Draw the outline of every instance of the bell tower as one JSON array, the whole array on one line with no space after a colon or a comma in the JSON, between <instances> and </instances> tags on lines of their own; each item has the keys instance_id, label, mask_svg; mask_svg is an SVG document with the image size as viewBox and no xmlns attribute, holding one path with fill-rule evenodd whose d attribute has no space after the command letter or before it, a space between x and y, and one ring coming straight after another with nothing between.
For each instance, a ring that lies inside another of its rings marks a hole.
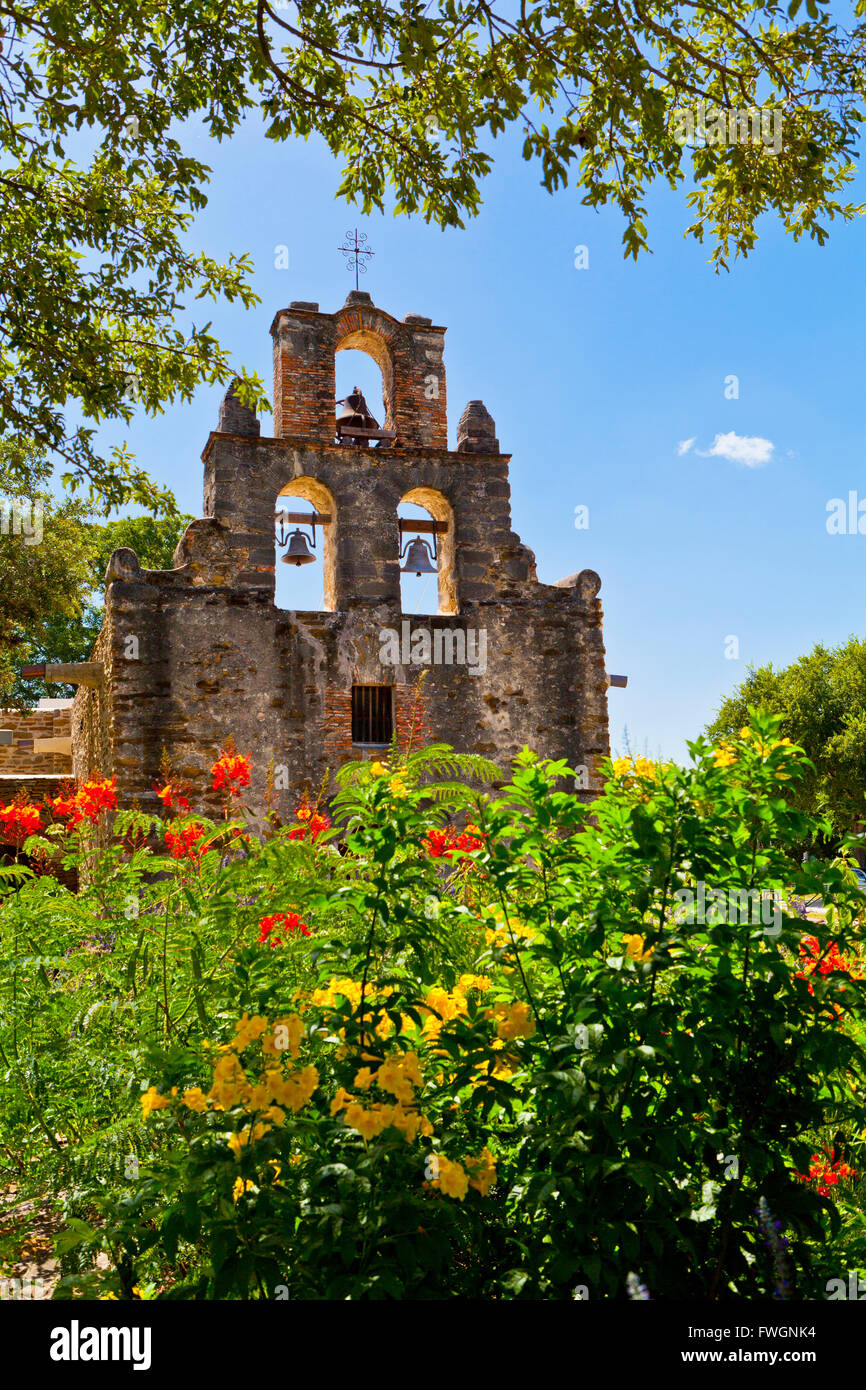
<instances>
[{"instance_id":1,"label":"bell tower","mask_svg":"<svg viewBox=\"0 0 866 1390\"><path fill-rule=\"evenodd\" d=\"M353 290L337 314L320 313L318 304L298 300L277 313L271 326L274 349L274 433L277 438L302 438L324 443L334 443L335 353L352 348L367 352L381 369L386 413L383 429L394 433L401 446L447 449L446 384L443 357L445 328L433 326L431 319L410 313L401 322L373 305L369 293Z\"/></svg>"},{"instance_id":2,"label":"bell tower","mask_svg":"<svg viewBox=\"0 0 866 1390\"><path fill-rule=\"evenodd\" d=\"M116 551L108 570L105 621L95 657L106 673L98 690L79 690L72 721L77 771L115 773L124 801L150 805L164 750L180 773L203 786L207 768L227 735L254 758L253 796L263 804L268 767L281 814L289 815L303 789L317 788L343 761L430 739L483 753L506 769L525 745L582 770L586 795L597 786L596 764L608 752L607 689L598 574L584 568L552 585L538 583L534 554L511 528L509 455L501 451L494 420L481 400L469 401L457 422L455 447L449 449L443 327L416 313L396 318L353 289L342 307L329 314L310 301L294 301L273 318L274 412L271 438L230 387L204 451L204 516L187 528L168 571L142 571L132 551ZM334 355L351 347L366 351L382 369L385 414L380 422L358 391L336 402ZM276 607L275 564L282 545L292 566L323 564L325 597L321 611ZM401 611L401 563L438 577L437 613L421 616ZM407 523L398 515L403 502L422 507L430 521ZM287 497L301 498L310 511L302 515L283 506Z\"/></svg>"}]
</instances>

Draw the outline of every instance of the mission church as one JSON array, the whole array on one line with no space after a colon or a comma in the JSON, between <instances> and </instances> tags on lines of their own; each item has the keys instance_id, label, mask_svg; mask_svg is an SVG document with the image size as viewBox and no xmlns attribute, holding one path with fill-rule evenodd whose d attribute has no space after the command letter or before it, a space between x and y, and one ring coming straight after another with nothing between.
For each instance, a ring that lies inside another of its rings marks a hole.
<instances>
[{"instance_id":1,"label":"mission church","mask_svg":"<svg viewBox=\"0 0 866 1390\"><path fill-rule=\"evenodd\" d=\"M269 767L282 769L274 794L278 812L288 818L302 789L318 789L345 760L377 755L390 744L436 740L486 755L505 770L525 745L583 770L579 784L590 794L600 786L596 764L609 752L606 676L599 575L587 569L548 585L537 581L534 554L511 528L508 454L501 452L494 422L481 400L470 401L457 422L455 448L449 448L443 327L415 313L398 320L355 289L333 314L308 301L295 301L273 317L273 436L263 437L259 421L230 386L205 447L203 515L186 529L169 570L145 570L132 550L115 550L107 569L103 626L89 662L45 668L45 677L77 684L74 701L43 701L43 738L31 734L30 763L20 736L0 749L0 772L7 788L16 771L55 784L62 774L116 776L119 803L154 809L162 759L197 788L208 787L207 771L227 737L254 760L250 805L263 810ZM348 348L368 353L382 371L384 418L380 425L359 390L336 402L335 356ZM277 554L289 565L321 564L324 596L320 611L285 610L274 603ZM401 571L436 576L438 612L422 618L402 612ZM397 512L403 502L424 510L427 521L404 521ZM300 499L308 511L287 510L289 499Z\"/></svg>"}]
</instances>

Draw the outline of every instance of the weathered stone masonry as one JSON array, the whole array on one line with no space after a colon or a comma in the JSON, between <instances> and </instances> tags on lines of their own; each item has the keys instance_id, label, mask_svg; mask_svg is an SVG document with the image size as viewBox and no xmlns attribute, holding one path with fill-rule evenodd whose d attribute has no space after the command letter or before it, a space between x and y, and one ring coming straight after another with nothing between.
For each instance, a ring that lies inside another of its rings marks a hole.
<instances>
[{"instance_id":1,"label":"weathered stone masonry","mask_svg":"<svg viewBox=\"0 0 866 1390\"><path fill-rule=\"evenodd\" d=\"M494 423L480 402L471 402L460 419L456 452L447 448L444 330L413 314L400 323L355 291L337 314L321 314L315 304L295 303L273 322L275 438L261 437L259 422L229 390L204 451L204 517L191 524L177 548L172 571L143 571L131 550L115 551L107 575L105 623L93 658L104 663L104 683L77 693L72 720L75 775L116 774L122 804L152 805L163 749L179 773L205 787L207 770L228 734L254 759L253 802L262 806L268 763L287 767L289 786L276 792L277 809L288 818L302 787L318 787L326 773L360 752L352 744L352 686L393 685L397 737L406 738L419 667L380 664L381 630L401 628L398 504L417 501L449 529L440 539L440 613L433 617L412 616L411 625L487 632L487 673L471 675L465 665L430 665L415 710L427 735L508 765L524 745L590 769L609 749L599 576L587 570L551 586L536 581L534 555L511 529L507 455L500 453ZM282 611L274 605L275 512L280 494L289 491L332 519L324 528L325 612ZM335 442L334 354L351 346L367 350L382 367L387 427L397 433L392 447L371 448Z\"/></svg>"}]
</instances>

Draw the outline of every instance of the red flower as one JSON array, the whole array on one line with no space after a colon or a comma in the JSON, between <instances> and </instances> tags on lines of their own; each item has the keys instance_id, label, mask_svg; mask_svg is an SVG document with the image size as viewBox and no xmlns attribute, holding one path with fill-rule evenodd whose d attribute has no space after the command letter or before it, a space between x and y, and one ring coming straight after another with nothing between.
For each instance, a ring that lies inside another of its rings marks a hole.
<instances>
[{"instance_id":1,"label":"red flower","mask_svg":"<svg viewBox=\"0 0 866 1390\"><path fill-rule=\"evenodd\" d=\"M840 954L837 943L830 943L828 948L824 952L815 936L806 936L802 938L799 954L801 969L796 972L796 978L807 980L817 972L820 976L824 977L832 973L843 973L858 979L860 977L853 972L848 956ZM810 982L809 993L814 994L814 987Z\"/></svg>"},{"instance_id":2,"label":"red flower","mask_svg":"<svg viewBox=\"0 0 866 1390\"><path fill-rule=\"evenodd\" d=\"M834 1159L834 1149L820 1153L813 1154L808 1174L794 1174L800 1181L814 1184L818 1193L823 1196L829 1196L831 1188L837 1186L840 1178L856 1176L856 1171L840 1159Z\"/></svg>"},{"instance_id":3,"label":"red flower","mask_svg":"<svg viewBox=\"0 0 866 1390\"><path fill-rule=\"evenodd\" d=\"M183 812L189 812L191 808L188 799L182 794L179 785L168 781L161 789L157 787L156 795L162 802L165 809L177 809Z\"/></svg>"},{"instance_id":4,"label":"red flower","mask_svg":"<svg viewBox=\"0 0 866 1390\"><path fill-rule=\"evenodd\" d=\"M474 824L470 824L464 832L458 832L452 826L443 830L435 829L430 831L423 842L425 850L430 857L452 859L456 853L473 853L483 848L483 835Z\"/></svg>"},{"instance_id":5,"label":"red flower","mask_svg":"<svg viewBox=\"0 0 866 1390\"><path fill-rule=\"evenodd\" d=\"M298 826L289 831L289 840L305 840L308 830L311 841L315 841L321 833L330 828L331 822L327 816L312 811L306 802L296 809L298 819L309 821L308 826Z\"/></svg>"},{"instance_id":6,"label":"red flower","mask_svg":"<svg viewBox=\"0 0 866 1390\"><path fill-rule=\"evenodd\" d=\"M285 943L286 938L280 934L271 935L275 927L282 923L281 932L285 931L291 934L298 933L308 937L311 933L309 927L301 921L297 913L291 911L287 913L278 913L259 919L260 933L257 944L263 944L268 940L271 947Z\"/></svg>"},{"instance_id":7,"label":"red flower","mask_svg":"<svg viewBox=\"0 0 866 1390\"><path fill-rule=\"evenodd\" d=\"M18 846L29 836L38 832L42 827L40 809L37 805L20 802L14 802L5 807L0 804L0 822L2 822L4 834Z\"/></svg>"},{"instance_id":8,"label":"red flower","mask_svg":"<svg viewBox=\"0 0 866 1390\"><path fill-rule=\"evenodd\" d=\"M188 858L195 861L200 859L203 854L209 852L214 846L210 843L199 845L205 834L204 828L194 821L177 831L165 830L165 842L173 858L178 859Z\"/></svg>"},{"instance_id":9,"label":"red flower","mask_svg":"<svg viewBox=\"0 0 866 1390\"><path fill-rule=\"evenodd\" d=\"M250 786L251 760L225 747L219 759L211 768L213 779L212 789L216 791L226 788L231 796L240 796L240 788Z\"/></svg>"}]
</instances>

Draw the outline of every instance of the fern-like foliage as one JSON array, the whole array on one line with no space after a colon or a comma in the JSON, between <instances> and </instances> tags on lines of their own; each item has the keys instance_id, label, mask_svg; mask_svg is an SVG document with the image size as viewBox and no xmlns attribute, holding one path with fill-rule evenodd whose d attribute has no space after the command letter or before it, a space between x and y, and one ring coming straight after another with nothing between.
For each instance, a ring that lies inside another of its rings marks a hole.
<instances>
[{"instance_id":1,"label":"fern-like foliage","mask_svg":"<svg viewBox=\"0 0 866 1390\"><path fill-rule=\"evenodd\" d=\"M502 783L505 779L501 769L491 761L476 753L461 753L444 743L431 745L402 756L393 742L388 757L390 769L412 787L422 791L431 804L431 820L434 824L447 819L453 812L474 806L478 784ZM370 766L362 760L344 765L335 775L340 790L331 803L331 810L350 821L361 809L361 799L357 794Z\"/></svg>"}]
</instances>

